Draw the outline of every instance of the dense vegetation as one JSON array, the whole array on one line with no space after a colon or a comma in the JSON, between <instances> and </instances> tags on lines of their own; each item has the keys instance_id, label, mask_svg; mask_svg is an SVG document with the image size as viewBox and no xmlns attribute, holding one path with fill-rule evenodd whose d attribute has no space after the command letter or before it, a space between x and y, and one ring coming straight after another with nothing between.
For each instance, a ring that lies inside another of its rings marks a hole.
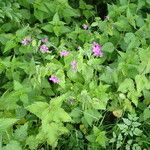
<instances>
[{"instance_id":1,"label":"dense vegetation","mask_svg":"<svg viewBox=\"0 0 150 150\"><path fill-rule=\"evenodd\" d=\"M150 146L150 13L150 0L47 0L0 0L0 150L48 150L52 149L61 150L101 150L105 149L112 150L148 150Z\"/></svg>"}]
</instances>

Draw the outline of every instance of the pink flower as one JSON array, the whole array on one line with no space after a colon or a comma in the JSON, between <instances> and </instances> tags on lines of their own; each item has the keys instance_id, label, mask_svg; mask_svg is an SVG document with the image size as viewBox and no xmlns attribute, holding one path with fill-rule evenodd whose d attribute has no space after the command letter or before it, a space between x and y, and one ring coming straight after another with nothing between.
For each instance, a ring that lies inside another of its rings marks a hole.
<instances>
[{"instance_id":1,"label":"pink flower","mask_svg":"<svg viewBox=\"0 0 150 150\"><path fill-rule=\"evenodd\" d=\"M92 46L92 51L94 56L98 56L102 57L103 56L103 52L101 51L102 47L102 46L95 42L94 42Z\"/></svg>"},{"instance_id":2,"label":"pink flower","mask_svg":"<svg viewBox=\"0 0 150 150\"><path fill-rule=\"evenodd\" d=\"M86 24L84 24L82 25L83 29L87 30L89 26Z\"/></svg>"},{"instance_id":3,"label":"pink flower","mask_svg":"<svg viewBox=\"0 0 150 150\"><path fill-rule=\"evenodd\" d=\"M53 75L48 79L54 83L59 83L61 81L55 76Z\"/></svg>"},{"instance_id":4,"label":"pink flower","mask_svg":"<svg viewBox=\"0 0 150 150\"><path fill-rule=\"evenodd\" d=\"M61 58L63 56L68 56L69 54L69 52L65 50L63 51L61 51L60 54Z\"/></svg>"},{"instance_id":5,"label":"pink flower","mask_svg":"<svg viewBox=\"0 0 150 150\"><path fill-rule=\"evenodd\" d=\"M27 37L25 38L21 41L22 45L27 45L31 42L31 38Z\"/></svg>"},{"instance_id":6,"label":"pink flower","mask_svg":"<svg viewBox=\"0 0 150 150\"><path fill-rule=\"evenodd\" d=\"M49 50L48 47L44 44L40 46L40 50L42 53L46 53L50 51Z\"/></svg>"},{"instance_id":7,"label":"pink flower","mask_svg":"<svg viewBox=\"0 0 150 150\"><path fill-rule=\"evenodd\" d=\"M40 40L43 42L44 43L48 42L48 38L44 38Z\"/></svg>"},{"instance_id":8,"label":"pink flower","mask_svg":"<svg viewBox=\"0 0 150 150\"><path fill-rule=\"evenodd\" d=\"M74 71L76 71L77 67L77 63L74 59L71 63L71 66Z\"/></svg>"}]
</instances>

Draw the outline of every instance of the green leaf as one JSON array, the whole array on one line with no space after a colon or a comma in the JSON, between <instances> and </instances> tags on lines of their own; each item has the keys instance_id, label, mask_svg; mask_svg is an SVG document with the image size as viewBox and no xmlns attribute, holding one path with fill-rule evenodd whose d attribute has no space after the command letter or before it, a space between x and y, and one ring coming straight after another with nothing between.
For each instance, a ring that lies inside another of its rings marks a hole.
<instances>
[{"instance_id":1,"label":"green leaf","mask_svg":"<svg viewBox=\"0 0 150 150\"><path fill-rule=\"evenodd\" d=\"M127 12L126 10L128 22L135 28L136 28L134 17L134 16L131 12L129 8L127 8Z\"/></svg>"},{"instance_id":2,"label":"green leaf","mask_svg":"<svg viewBox=\"0 0 150 150\"><path fill-rule=\"evenodd\" d=\"M94 135L96 138L96 142L97 142L104 148L106 148L107 136L106 138L105 131L103 131L99 130L96 126L93 127Z\"/></svg>"},{"instance_id":3,"label":"green leaf","mask_svg":"<svg viewBox=\"0 0 150 150\"><path fill-rule=\"evenodd\" d=\"M106 52L112 53L114 50L114 45L110 42L108 42L104 44L102 48L103 51Z\"/></svg>"},{"instance_id":4,"label":"green leaf","mask_svg":"<svg viewBox=\"0 0 150 150\"><path fill-rule=\"evenodd\" d=\"M31 150L33 150L37 149L38 145L38 140L37 142L36 136L30 135L32 136L27 137L26 141L26 145L28 145Z\"/></svg>"},{"instance_id":5,"label":"green leaf","mask_svg":"<svg viewBox=\"0 0 150 150\"><path fill-rule=\"evenodd\" d=\"M59 136L63 135L61 134L66 134L68 132L67 128L63 127L63 124L59 123L61 124L55 123L51 123L49 124L44 124L42 125L42 129L39 134L38 134L36 138L38 139L36 140L44 140L45 142L45 139L48 143L49 144L53 147L51 148L55 148L57 145Z\"/></svg>"},{"instance_id":6,"label":"green leaf","mask_svg":"<svg viewBox=\"0 0 150 150\"><path fill-rule=\"evenodd\" d=\"M14 134L14 138L19 141L23 141L26 140L28 134L27 132L28 126L28 124L27 123L23 125L16 129Z\"/></svg>"},{"instance_id":7,"label":"green leaf","mask_svg":"<svg viewBox=\"0 0 150 150\"><path fill-rule=\"evenodd\" d=\"M17 90L15 91L22 89L23 88L22 83L21 85L18 81L14 80L14 90Z\"/></svg>"},{"instance_id":8,"label":"green leaf","mask_svg":"<svg viewBox=\"0 0 150 150\"><path fill-rule=\"evenodd\" d=\"M124 118L123 117L123 121L126 125L130 126L132 122L128 119Z\"/></svg>"},{"instance_id":9,"label":"green leaf","mask_svg":"<svg viewBox=\"0 0 150 150\"><path fill-rule=\"evenodd\" d=\"M99 119L97 116L97 115L94 110L90 109L91 110L85 110L84 113L84 117L87 122L91 127L94 120L98 121Z\"/></svg>"},{"instance_id":10,"label":"green leaf","mask_svg":"<svg viewBox=\"0 0 150 150\"><path fill-rule=\"evenodd\" d=\"M14 48L15 46L16 48L17 43L16 45L15 41L11 40L7 42L5 48L4 49L4 53Z\"/></svg>"},{"instance_id":11,"label":"green leaf","mask_svg":"<svg viewBox=\"0 0 150 150\"><path fill-rule=\"evenodd\" d=\"M0 118L0 133L4 132L6 130L12 126L14 125L12 124L15 124L18 120L19 119L11 118Z\"/></svg>"},{"instance_id":12,"label":"green leaf","mask_svg":"<svg viewBox=\"0 0 150 150\"><path fill-rule=\"evenodd\" d=\"M97 142L104 148L106 148L107 136L106 138L105 131L101 131L100 133L99 131L98 137L97 135L96 142Z\"/></svg>"},{"instance_id":13,"label":"green leaf","mask_svg":"<svg viewBox=\"0 0 150 150\"><path fill-rule=\"evenodd\" d=\"M94 109L101 110L105 110L106 109L107 101L108 100L103 100L95 98L93 98L92 105Z\"/></svg>"},{"instance_id":14,"label":"green leaf","mask_svg":"<svg viewBox=\"0 0 150 150\"><path fill-rule=\"evenodd\" d=\"M134 89L134 83L132 79L128 78L126 78L119 86L118 91L122 91L120 92L125 93L128 91L133 91Z\"/></svg>"},{"instance_id":15,"label":"green leaf","mask_svg":"<svg viewBox=\"0 0 150 150\"><path fill-rule=\"evenodd\" d=\"M56 36L59 36L61 32L61 27L59 26L55 26L54 25L53 30Z\"/></svg>"},{"instance_id":16,"label":"green leaf","mask_svg":"<svg viewBox=\"0 0 150 150\"><path fill-rule=\"evenodd\" d=\"M70 93L68 92L69 93L62 94L62 95L55 98L51 99L50 104L51 107L60 108L64 100L67 99Z\"/></svg>"},{"instance_id":17,"label":"green leaf","mask_svg":"<svg viewBox=\"0 0 150 150\"><path fill-rule=\"evenodd\" d=\"M82 74L84 78L86 83L89 83L93 77L93 72L94 72L93 68L85 64L82 66Z\"/></svg>"},{"instance_id":18,"label":"green leaf","mask_svg":"<svg viewBox=\"0 0 150 150\"><path fill-rule=\"evenodd\" d=\"M146 108L148 109L145 109L143 113L144 121L145 121L150 118L150 109Z\"/></svg>"},{"instance_id":19,"label":"green leaf","mask_svg":"<svg viewBox=\"0 0 150 150\"><path fill-rule=\"evenodd\" d=\"M16 35L17 37L21 38L26 36L29 29L29 26L27 26L21 29L17 30Z\"/></svg>"},{"instance_id":20,"label":"green leaf","mask_svg":"<svg viewBox=\"0 0 150 150\"><path fill-rule=\"evenodd\" d=\"M107 66L102 74L101 73L100 80L101 80L109 84L112 84L114 81L114 70Z\"/></svg>"},{"instance_id":21,"label":"green leaf","mask_svg":"<svg viewBox=\"0 0 150 150\"><path fill-rule=\"evenodd\" d=\"M43 111L49 107L48 103L44 102L37 102L33 103L33 104L26 107L27 110L34 114L41 119L42 119L43 116L42 115Z\"/></svg>"},{"instance_id":22,"label":"green leaf","mask_svg":"<svg viewBox=\"0 0 150 150\"><path fill-rule=\"evenodd\" d=\"M19 142L17 141L11 140L10 143L8 143L4 148L3 146L3 150L22 150L22 148Z\"/></svg>"},{"instance_id":23,"label":"green leaf","mask_svg":"<svg viewBox=\"0 0 150 150\"><path fill-rule=\"evenodd\" d=\"M137 75L135 78L135 79L137 90L139 93L145 89L149 90L150 88L150 81L143 75Z\"/></svg>"},{"instance_id":24,"label":"green leaf","mask_svg":"<svg viewBox=\"0 0 150 150\"><path fill-rule=\"evenodd\" d=\"M135 128L133 132L134 134L135 135L140 136L142 134L142 130L141 130L137 128Z\"/></svg>"},{"instance_id":25,"label":"green leaf","mask_svg":"<svg viewBox=\"0 0 150 150\"><path fill-rule=\"evenodd\" d=\"M45 25L41 28L44 30L51 33L52 31L53 33L53 25L52 24L48 24L46 25Z\"/></svg>"},{"instance_id":26,"label":"green leaf","mask_svg":"<svg viewBox=\"0 0 150 150\"><path fill-rule=\"evenodd\" d=\"M117 28L119 31L125 31L123 32L131 31L131 27L129 23L128 22L126 17L121 15L122 16L118 17L117 23L116 21L114 24Z\"/></svg>"},{"instance_id":27,"label":"green leaf","mask_svg":"<svg viewBox=\"0 0 150 150\"><path fill-rule=\"evenodd\" d=\"M93 22L91 25L91 27L93 27L98 26L98 22Z\"/></svg>"},{"instance_id":28,"label":"green leaf","mask_svg":"<svg viewBox=\"0 0 150 150\"><path fill-rule=\"evenodd\" d=\"M124 39L124 40L128 45L134 38L135 40L135 36L134 33L130 32L128 33L126 33Z\"/></svg>"},{"instance_id":29,"label":"green leaf","mask_svg":"<svg viewBox=\"0 0 150 150\"><path fill-rule=\"evenodd\" d=\"M60 21L58 13L56 13L53 18L53 22L57 24L57 22L59 22Z\"/></svg>"},{"instance_id":30,"label":"green leaf","mask_svg":"<svg viewBox=\"0 0 150 150\"><path fill-rule=\"evenodd\" d=\"M52 111L50 112L54 114L52 119L54 120L52 121L59 122L71 122L72 120L68 113L65 112L64 109L60 108Z\"/></svg>"}]
</instances>

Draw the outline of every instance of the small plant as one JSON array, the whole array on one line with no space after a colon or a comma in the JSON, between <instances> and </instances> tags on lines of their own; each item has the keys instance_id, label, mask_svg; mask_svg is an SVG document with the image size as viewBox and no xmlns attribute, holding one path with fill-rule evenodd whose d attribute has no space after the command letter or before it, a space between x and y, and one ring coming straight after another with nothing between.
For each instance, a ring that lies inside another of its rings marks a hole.
<instances>
[{"instance_id":1,"label":"small plant","mask_svg":"<svg viewBox=\"0 0 150 150\"><path fill-rule=\"evenodd\" d=\"M115 142L116 144L116 149L122 148L123 149L130 150L130 149L134 150L136 149L141 150L142 148L140 144L139 146L138 138L136 138L142 135L142 130L140 129L141 123L137 120L139 120L139 116L138 118L135 114L128 114L128 118L123 118L122 117L123 123L119 123L117 126L118 129L116 129L116 134L114 131L113 133L113 137L110 141L110 143L113 143L113 146Z\"/></svg>"}]
</instances>

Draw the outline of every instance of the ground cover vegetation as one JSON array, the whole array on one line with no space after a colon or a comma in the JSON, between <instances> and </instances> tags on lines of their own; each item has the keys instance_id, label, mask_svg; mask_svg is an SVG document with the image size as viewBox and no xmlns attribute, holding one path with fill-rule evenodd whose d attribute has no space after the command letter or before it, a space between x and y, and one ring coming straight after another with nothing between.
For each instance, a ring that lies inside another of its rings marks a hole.
<instances>
[{"instance_id":1,"label":"ground cover vegetation","mask_svg":"<svg viewBox=\"0 0 150 150\"><path fill-rule=\"evenodd\" d=\"M0 0L0 149L5 150L48 150L52 149L61 150L102 150L106 149L111 150L148 150L150 146L150 13L150 0L47 0Z\"/></svg>"}]
</instances>

